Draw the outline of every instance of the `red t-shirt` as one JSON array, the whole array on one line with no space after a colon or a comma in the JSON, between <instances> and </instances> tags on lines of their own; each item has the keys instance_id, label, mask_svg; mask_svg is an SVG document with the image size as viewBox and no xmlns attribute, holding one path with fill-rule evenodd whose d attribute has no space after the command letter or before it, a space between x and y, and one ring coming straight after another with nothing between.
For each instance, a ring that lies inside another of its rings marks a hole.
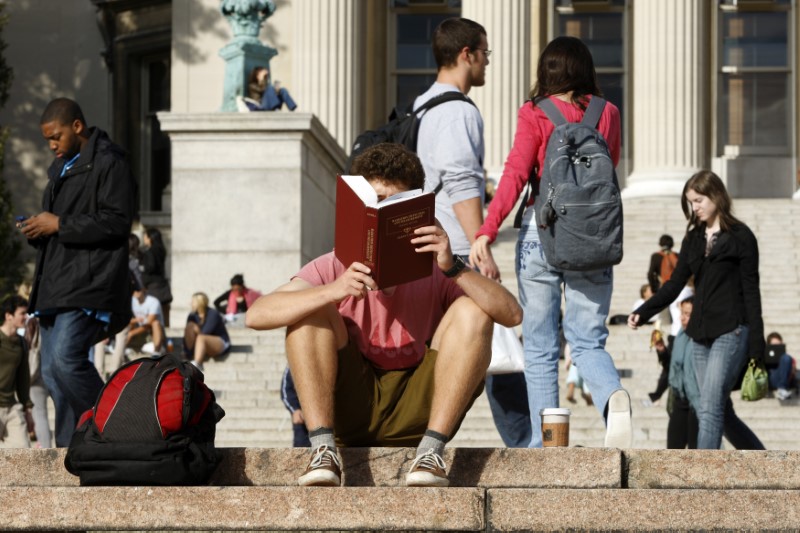
<instances>
[{"instance_id":1,"label":"red t-shirt","mask_svg":"<svg viewBox=\"0 0 800 533\"><path fill-rule=\"evenodd\" d=\"M424 356L426 348L425 343L430 340L449 306L465 293L454 281L444 276L440 269L434 266L432 275L416 281L396 286L393 294L389 296L380 291L370 291L361 301L350 296L339 303L338 308L347 328L350 339L355 341L362 354L376 367L387 370L410 368L419 364ZM295 276L315 286L332 283L347 270L332 252L318 258L304 266Z\"/></svg>"},{"instance_id":2,"label":"red t-shirt","mask_svg":"<svg viewBox=\"0 0 800 533\"><path fill-rule=\"evenodd\" d=\"M553 124L539 107L534 107L529 100L519 109L517 127L513 145L506 161L501 179L494 197L489 205L487 216L476 236L486 235L492 243L496 238L500 226L514 206L527 183L533 169L538 168L537 177L541 177L541 171L545 156L547 142L554 129ZM608 145L613 164L617 166L620 155L620 117L618 108L607 101L598 124L598 130L604 137ZM584 111L576 105L551 97L551 99L569 122L579 122L583 117ZM534 198L530 197L528 205L532 205Z\"/></svg>"}]
</instances>

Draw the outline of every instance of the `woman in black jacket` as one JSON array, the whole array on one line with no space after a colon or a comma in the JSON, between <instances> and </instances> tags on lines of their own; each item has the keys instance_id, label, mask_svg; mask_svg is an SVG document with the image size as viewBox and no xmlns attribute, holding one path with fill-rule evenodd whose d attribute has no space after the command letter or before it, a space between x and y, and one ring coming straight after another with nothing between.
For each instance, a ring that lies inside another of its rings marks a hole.
<instances>
[{"instance_id":1,"label":"woman in black jacket","mask_svg":"<svg viewBox=\"0 0 800 533\"><path fill-rule=\"evenodd\" d=\"M172 297L170 286L166 276L166 270L165 265L167 252L160 231L155 228L149 228L144 231L143 240L145 246L142 250L140 262L143 283L149 294L157 298L161 304L165 325L169 328L169 314Z\"/></svg>"},{"instance_id":2,"label":"woman in black jacket","mask_svg":"<svg viewBox=\"0 0 800 533\"><path fill-rule=\"evenodd\" d=\"M628 326L635 328L666 307L676 298L691 276L695 278L694 306L686 332L693 341L693 354L700 393L698 449L719 449L724 430L735 428L737 443L745 442L748 448L763 449L763 445L747 426L734 413L730 394L748 358L762 358L765 349L759 282L759 261L757 240L750 229L732 215L732 202L720 178L710 171L704 170L692 176L685 185L682 197L682 207L688 223L677 265L671 277L655 294L628 317Z\"/></svg>"}]
</instances>

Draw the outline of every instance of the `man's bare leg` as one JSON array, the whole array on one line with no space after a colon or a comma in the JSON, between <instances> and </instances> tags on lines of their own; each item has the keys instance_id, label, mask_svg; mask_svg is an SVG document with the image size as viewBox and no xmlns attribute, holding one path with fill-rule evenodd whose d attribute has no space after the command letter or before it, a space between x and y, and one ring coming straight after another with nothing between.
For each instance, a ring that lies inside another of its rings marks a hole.
<instances>
[{"instance_id":1,"label":"man's bare leg","mask_svg":"<svg viewBox=\"0 0 800 533\"><path fill-rule=\"evenodd\" d=\"M338 350L345 347L348 341L348 334L342 318L335 306L328 305L287 328L286 343L287 358L311 441L312 458L305 472L298 480L301 486L338 486L341 482L341 463L337 453L333 434L334 414L334 393L338 367Z\"/></svg>"},{"instance_id":2,"label":"man's bare leg","mask_svg":"<svg viewBox=\"0 0 800 533\"><path fill-rule=\"evenodd\" d=\"M470 299L462 297L451 305L438 327L431 344L431 348L438 351L434 369L434 391L428 427L417 449L417 455L406 478L407 486L448 486L446 466L442 458L444 447L484 378L491 358L492 320Z\"/></svg>"},{"instance_id":3,"label":"man's bare leg","mask_svg":"<svg viewBox=\"0 0 800 533\"><path fill-rule=\"evenodd\" d=\"M434 336L431 346L438 351L434 372L434 392L428 428L444 435L451 437L456 424L465 412L474 393L484 379L491 359L491 347L493 324L492 319L470 299L462 297L452 305L443 318Z\"/></svg>"}]
</instances>

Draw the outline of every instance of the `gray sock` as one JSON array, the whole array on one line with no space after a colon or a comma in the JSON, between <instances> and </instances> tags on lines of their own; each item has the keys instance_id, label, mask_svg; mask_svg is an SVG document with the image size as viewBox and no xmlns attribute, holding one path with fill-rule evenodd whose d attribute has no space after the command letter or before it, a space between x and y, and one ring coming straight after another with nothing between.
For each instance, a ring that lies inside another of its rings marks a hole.
<instances>
[{"instance_id":1,"label":"gray sock","mask_svg":"<svg viewBox=\"0 0 800 533\"><path fill-rule=\"evenodd\" d=\"M336 447L333 430L331 428L319 427L309 432L309 438L312 451L315 450L321 446L326 445L333 451L336 451Z\"/></svg>"},{"instance_id":2,"label":"gray sock","mask_svg":"<svg viewBox=\"0 0 800 533\"><path fill-rule=\"evenodd\" d=\"M432 449L436 453L442 457L444 450L447 441L450 439L446 436L433 430L427 429L417 449L417 456L421 455Z\"/></svg>"}]
</instances>

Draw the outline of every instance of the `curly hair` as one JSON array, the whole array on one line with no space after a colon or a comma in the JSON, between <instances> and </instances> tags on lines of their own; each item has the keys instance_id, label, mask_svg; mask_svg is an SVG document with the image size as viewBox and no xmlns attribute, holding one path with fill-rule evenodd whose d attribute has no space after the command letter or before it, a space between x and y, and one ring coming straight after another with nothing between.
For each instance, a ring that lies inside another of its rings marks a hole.
<instances>
[{"instance_id":1,"label":"curly hair","mask_svg":"<svg viewBox=\"0 0 800 533\"><path fill-rule=\"evenodd\" d=\"M354 159L350 172L355 175L362 175L368 180L378 179L386 183L401 184L406 190L419 189L423 188L425 176L421 163L417 155L407 149L404 145L395 143L381 143L367 149Z\"/></svg>"}]
</instances>

